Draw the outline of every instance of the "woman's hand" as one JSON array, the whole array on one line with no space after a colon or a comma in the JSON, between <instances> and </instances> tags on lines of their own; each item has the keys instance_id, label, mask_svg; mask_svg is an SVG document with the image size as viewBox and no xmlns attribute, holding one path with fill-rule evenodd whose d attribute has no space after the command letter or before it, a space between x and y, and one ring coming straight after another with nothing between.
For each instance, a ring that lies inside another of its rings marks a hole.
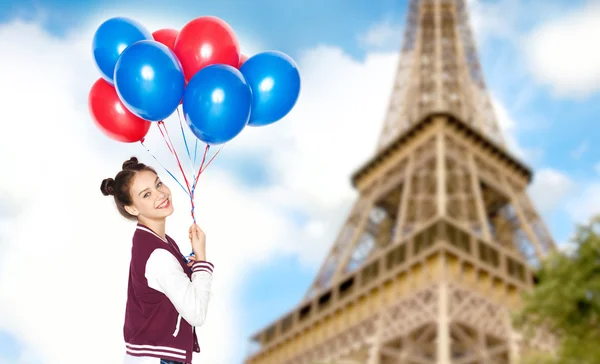
<instances>
[{"instance_id":1,"label":"woman's hand","mask_svg":"<svg viewBox=\"0 0 600 364\"><path fill-rule=\"evenodd\" d=\"M192 224L189 230L189 236L191 243L194 256L187 257L193 261L201 261L199 260L206 261L206 238L205 234L200 227L196 224Z\"/></svg>"}]
</instances>

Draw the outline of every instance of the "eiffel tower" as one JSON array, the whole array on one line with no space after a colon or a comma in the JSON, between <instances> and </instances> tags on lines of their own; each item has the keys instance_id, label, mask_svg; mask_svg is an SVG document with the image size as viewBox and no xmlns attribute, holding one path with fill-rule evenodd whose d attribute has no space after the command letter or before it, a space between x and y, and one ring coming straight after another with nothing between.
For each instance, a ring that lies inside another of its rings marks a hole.
<instances>
[{"instance_id":1,"label":"eiffel tower","mask_svg":"<svg viewBox=\"0 0 600 364\"><path fill-rule=\"evenodd\" d=\"M545 255L554 248L554 242L525 192L533 173L508 150L499 129L483 77L470 27L465 0L410 0L401 56L383 130L374 156L354 173L352 180L359 196L310 289L299 305L252 337L255 348L246 359L247 364L387 364L391 363L430 364L517 363L527 350L552 351L553 339L540 329L527 344L511 326L510 313L519 308L521 293L530 290L536 282L533 269Z\"/></svg>"}]
</instances>

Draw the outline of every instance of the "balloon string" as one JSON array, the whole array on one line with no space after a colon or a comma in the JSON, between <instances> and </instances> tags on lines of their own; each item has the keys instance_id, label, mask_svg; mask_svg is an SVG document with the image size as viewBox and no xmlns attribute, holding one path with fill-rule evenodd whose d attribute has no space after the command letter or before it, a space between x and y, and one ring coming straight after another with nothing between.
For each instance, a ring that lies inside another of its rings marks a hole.
<instances>
[{"instance_id":1,"label":"balloon string","mask_svg":"<svg viewBox=\"0 0 600 364\"><path fill-rule=\"evenodd\" d=\"M144 143L144 139L143 138L140 142L140 143L145 150L153 157L166 172L175 180L188 196L190 195L186 189L172 173L167 169L145 145Z\"/></svg>"},{"instance_id":2,"label":"balloon string","mask_svg":"<svg viewBox=\"0 0 600 364\"><path fill-rule=\"evenodd\" d=\"M205 166L205 163L206 157L210 147L208 144L207 146L204 153L203 159L196 178L195 179L195 183L193 187L195 188L200 176L208 167L219 153L223 147L219 148L219 149L206 164Z\"/></svg>"},{"instance_id":3,"label":"balloon string","mask_svg":"<svg viewBox=\"0 0 600 364\"><path fill-rule=\"evenodd\" d=\"M207 167L208 169L208 167L215 158L219 153L223 147L220 147L219 149L208 162L201 171L202 174Z\"/></svg>"},{"instance_id":4,"label":"balloon string","mask_svg":"<svg viewBox=\"0 0 600 364\"><path fill-rule=\"evenodd\" d=\"M190 193L191 211L191 215L194 223L196 223L195 214L195 206L194 197L195 195L196 177L194 174L195 167L191 157L191 154L188 145L187 140L183 126L182 120L181 119L181 115L177 107L177 112L183 139L188 157L192 170L192 177L194 178L192 187Z\"/></svg>"},{"instance_id":5,"label":"balloon string","mask_svg":"<svg viewBox=\"0 0 600 364\"><path fill-rule=\"evenodd\" d=\"M196 170L195 165L196 167L196 161L198 146L198 140L196 137L195 146L194 157L193 164L193 168L194 172Z\"/></svg>"},{"instance_id":6,"label":"balloon string","mask_svg":"<svg viewBox=\"0 0 600 364\"><path fill-rule=\"evenodd\" d=\"M196 183L197 182L199 178L206 159L207 154L210 148L210 145L207 144L205 149L201 164L197 174L195 178ZM194 187L196 186L195 184Z\"/></svg>"},{"instance_id":7,"label":"balloon string","mask_svg":"<svg viewBox=\"0 0 600 364\"><path fill-rule=\"evenodd\" d=\"M194 177L194 182L191 188L190 194L191 206L191 214L194 224L196 223L195 214L195 201L194 203L195 190L199 176L200 175ZM204 159L205 161L207 150L208 152L208 144L206 149L205 152L202 164L204 164Z\"/></svg>"},{"instance_id":8,"label":"balloon string","mask_svg":"<svg viewBox=\"0 0 600 364\"><path fill-rule=\"evenodd\" d=\"M211 146L207 144L197 176L195 178L193 186L192 186L190 195L191 199L191 207L192 205L191 213L194 224L196 223L195 215L194 213L195 207L194 198L195 192L199 178L201 174L210 164L219 153L222 148L222 146L205 165L206 158L209 150ZM193 251L187 256L189 257L194 256ZM194 158L194 166L195 164L195 156ZM196 141L196 148L197 144L198 139ZM186 258L188 262L190 261ZM196 151L197 153L197 148Z\"/></svg>"},{"instance_id":9,"label":"balloon string","mask_svg":"<svg viewBox=\"0 0 600 364\"><path fill-rule=\"evenodd\" d=\"M171 146L167 141L163 132L160 127L162 121L160 122L158 122L157 126L170 153L174 156L174 152L172 147Z\"/></svg>"},{"instance_id":10,"label":"balloon string","mask_svg":"<svg viewBox=\"0 0 600 364\"><path fill-rule=\"evenodd\" d=\"M195 169L191 156L190 149L189 149L182 122L180 113L179 108L176 108L179 121L181 131L183 140L186 148L186 150L192 171L192 174ZM193 173L192 176L194 176Z\"/></svg>"},{"instance_id":11,"label":"balloon string","mask_svg":"<svg viewBox=\"0 0 600 364\"><path fill-rule=\"evenodd\" d=\"M159 130L167 147L176 160L179 168L183 176L188 189L186 189L169 170L165 168L155 156L145 146L142 139L141 143L152 156L179 185L190 198L191 206L191 214L194 224L196 224L195 211L195 204L194 200L198 179L219 153L222 147L214 154L207 164L206 159L211 145L207 144L198 173L194 178L191 188L178 156L167 129L163 121L157 122L157 125ZM191 156L185 135L179 110L177 110L185 146L188 156L191 162ZM196 160L198 139L196 139L193 166L195 171L195 164ZM189 263L188 257L195 255L191 252L186 259Z\"/></svg>"},{"instance_id":12,"label":"balloon string","mask_svg":"<svg viewBox=\"0 0 600 364\"><path fill-rule=\"evenodd\" d=\"M195 204L194 200L195 192L195 183L191 190L190 200L191 202L191 216L195 225L196 222L195 215Z\"/></svg>"},{"instance_id":13,"label":"balloon string","mask_svg":"<svg viewBox=\"0 0 600 364\"><path fill-rule=\"evenodd\" d=\"M200 176L208 166L214 159L218 154L222 148L222 147L216 152L206 165L205 164L206 157L210 147L208 144L207 146L204 153L201 165L198 172L196 179L196 183L197 183Z\"/></svg>"},{"instance_id":14,"label":"balloon string","mask_svg":"<svg viewBox=\"0 0 600 364\"><path fill-rule=\"evenodd\" d=\"M185 180L186 184L188 188L191 206L191 214L194 224L196 221L194 212L195 208L194 199L195 182L190 190L190 186L183 168L175 149L167 129L163 122L161 121L163 127L165 131L165 134L163 134L163 138L166 142L168 138L168 141L171 145L180 170ZM185 134L183 134L184 140L185 141ZM185 142L186 146L187 150L187 142ZM166 138L164 137L166 133ZM183 133L183 126L182 131ZM188 155L189 157L189 150ZM162 129L161 132L162 135Z\"/></svg>"},{"instance_id":15,"label":"balloon string","mask_svg":"<svg viewBox=\"0 0 600 364\"><path fill-rule=\"evenodd\" d=\"M184 178L190 196L191 196L191 192L190 185L188 181L185 173L182 166L177 153L171 140L167 129L164 125L164 121L159 121L158 124L159 129L163 138L169 147L169 142L171 146L171 147L168 148L173 151L172 152L173 156L174 155L177 162L179 168ZM162 126L164 129L164 134L162 129L160 127ZM166 138L165 136L166 133ZM168 138L168 143L167 141Z\"/></svg>"}]
</instances>

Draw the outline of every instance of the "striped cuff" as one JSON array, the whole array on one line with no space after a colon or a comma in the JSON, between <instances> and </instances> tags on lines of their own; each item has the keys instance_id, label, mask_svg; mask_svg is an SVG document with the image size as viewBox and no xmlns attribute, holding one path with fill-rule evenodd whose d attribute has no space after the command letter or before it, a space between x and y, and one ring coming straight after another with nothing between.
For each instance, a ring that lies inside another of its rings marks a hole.
<instances>
[{"instance_id":1,"label":"striped cuff","mask_svg":"<svg viewBox=\"0 0 600 364\"><path fill-rule=\"evenodd\" d=\"M202 271L207 272L212 274L213 273L214 265L211 263L207 261L196 261L192 266L192 273L200 272Z\"/></svg>"}]
</instances>

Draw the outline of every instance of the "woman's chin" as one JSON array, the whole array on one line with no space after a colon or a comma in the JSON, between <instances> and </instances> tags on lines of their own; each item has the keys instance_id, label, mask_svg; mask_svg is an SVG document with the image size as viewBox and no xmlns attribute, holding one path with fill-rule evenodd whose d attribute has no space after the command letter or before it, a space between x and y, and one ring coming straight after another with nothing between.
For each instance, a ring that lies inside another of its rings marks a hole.
<instances>
[{"instance_id":1,"label":"woman's chin","mask_svg":"<svg viewBox=\"0 0 600 364\"><path fill-rule=\"evenodd\" d=\"M164 215L165 217L168 216L172 215L174 213L174 209L172 205L171 205L166 209L165 210L167 211L164 211Z\"/></svg>"},{"instance_id":2,"label":"woman's chin","mask_svg":"<svg viewBox=\"0 0 600 364\"><path fill-rule=\"evenodd\" d=\"M173 214L174 212L174 210L172 206L169 207L164 209L162 209L156 210L154 214L153 218L158 219L165 218Z\"/></svg>"}]
</instances>

